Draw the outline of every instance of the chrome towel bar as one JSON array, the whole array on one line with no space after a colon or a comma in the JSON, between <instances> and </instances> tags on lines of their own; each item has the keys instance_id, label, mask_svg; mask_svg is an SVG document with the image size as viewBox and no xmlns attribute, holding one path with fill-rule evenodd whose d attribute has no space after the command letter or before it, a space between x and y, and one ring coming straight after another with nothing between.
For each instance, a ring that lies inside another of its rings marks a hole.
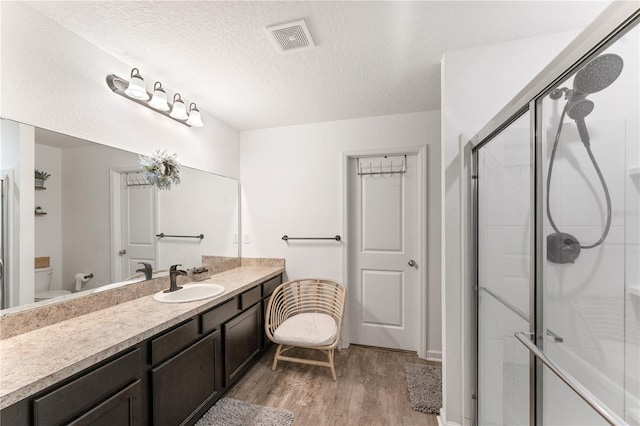
<instances>
[{"instance_id":1,"label":"chrome towel bar","mask_svg":"<svg viewBox=\"0 0 640 426\"><path fill-rule=\"evenodd\" d=\"M162 233L158 233L160 234L156 234L156 237L161 238L193 238L200 239L200 240L204 239L204 235L202 234L197 235L193 236L185 235L169 235Z\"/></svg>"},{"instance_id":2,"label":"chrome towel bar","mask_svg":"<svg viewBox=\"0 0 640 426\"><path fill-rule=\"evenodd\" d=\"M531 342L527 336L522 332L517 332L513 335L518 340L543 363L603 418L609 424L615 426L630 426L626 422L604 404L571 375L558 366Z\"/></svg>"},{"instance_id":3,"label":"chrome towel bar","mask_svg":"<svg viewBox=\"0 0 640 426\"><path fill-rule=\"evenodd\" d=\"M282 236L282 240L286 241L293 240L330 240L341 241L341 236L337 235L333 237L290 237L286 235Z\"/></svg>"}]
</instances>

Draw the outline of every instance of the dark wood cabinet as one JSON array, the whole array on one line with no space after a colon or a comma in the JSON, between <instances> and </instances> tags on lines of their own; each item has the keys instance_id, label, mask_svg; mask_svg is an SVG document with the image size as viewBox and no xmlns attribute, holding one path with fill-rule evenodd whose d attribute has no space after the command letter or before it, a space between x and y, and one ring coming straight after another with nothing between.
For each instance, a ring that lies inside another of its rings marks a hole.
<instances>
[{"instance_id":1,"label":"dark wood cabinet","mask_svg":"<svg viewBox=\"0 0 640 426\"><path fill-rule=\"evenodd\" d=\"M98 426L103 425L192 425L247 371L264 351L267 341L264 332L264 310L272 290L283 281L280 274L213 307L207 311L194 316L92 367L0 411L2 426L24 425L49 426L65 424Z\"/></svg>"},{"instance_id":2,"label":"dark wood cabinet","mask_svg":"<svg viewBox=\"0 0 640 426\"><path fill-rule=\"evenodd\" d=\"M152 397L152 417L154 426L173 425L171 426L186 424L194 420L194 416L217 397L219 393L223 391L222 354L221 336L219 329L158 366L151 369Z\"/></svg>"},{"instance_id":3,"label":"dark wood cabinet","mask_svg":"<svg viewBox=\"0 0 640 426\"><path fill-rule=\"evenodd\" d=\"M242 373L246 370L261 351L263 344L263 332L262 327L263 323L261 303L257 303L237 317L229 321L223 325L225 358L225 375L226 385L229 386L237 380Z\"/></svg>"}]
</instances>

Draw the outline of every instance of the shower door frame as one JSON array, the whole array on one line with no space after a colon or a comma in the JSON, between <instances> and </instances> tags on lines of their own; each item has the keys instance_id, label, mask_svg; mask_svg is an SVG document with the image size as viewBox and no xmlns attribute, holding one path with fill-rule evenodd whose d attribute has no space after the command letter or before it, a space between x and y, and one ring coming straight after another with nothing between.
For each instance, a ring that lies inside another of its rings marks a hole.
<instances>
[{"instance_id":1,"label":"shower door frame","mask_svg":"<svg viewBox=\"0 0 640 426\"><path fill-rule=\"evenodd\" d=\"M529 296L529 334L534 344L543 355L545 331L543 321L543 246L545 239L544 232L542 138L541 103L543 98L560 83L576 72L578 68L607 48L635 26L640 24L640 11L635 2L614 2L552 61L469 141L464 149L465 163L470 165L470 174L468 178L467 195L471 207L468 219L470 227L469 244L468 248L471 261L470 282L466 284L473 290L473 323L472 338L473 355L471 376L472 386L472 423L478 425L479 322L479 266L478 251L479 237L478 180L479 150L524 114L530 112L530 148L532 164L530 184L531 210L535 217L530 221L531 245ZM538 355L529 348L529 425L543 425L543 370L545 366ZM597 400L591 402L584 400L603 417L610 413L608 409L599 405ZM574 392L584 399L580 391L572 388Z\"/></svg>"}]
</instances>

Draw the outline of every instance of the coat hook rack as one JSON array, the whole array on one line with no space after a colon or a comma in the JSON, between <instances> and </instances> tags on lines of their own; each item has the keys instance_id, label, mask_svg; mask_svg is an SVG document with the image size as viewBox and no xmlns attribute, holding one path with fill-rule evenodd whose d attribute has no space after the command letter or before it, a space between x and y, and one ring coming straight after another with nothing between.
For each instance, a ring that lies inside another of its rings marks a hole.
<instances>
[{"instance_id":1,"label":"coat hook rack","mask_svg":"<svg viewBox=\"0 0 640 426\"><path fill-rule=\"evenodd\" d=\"M403 174L407 172L407 157L405 154L403 158L399 165L395 165L393 161L394 160L390 160L390 164L384 165L382 160L376 165L369 161L368 166L363 166L362 162L360 158L357 159L357 167L358 171L357 174L361 176L366 175L366 176L375 175L388 175ZM384 157L386 160L387 156Z\"/></svg>"}]
</instances>

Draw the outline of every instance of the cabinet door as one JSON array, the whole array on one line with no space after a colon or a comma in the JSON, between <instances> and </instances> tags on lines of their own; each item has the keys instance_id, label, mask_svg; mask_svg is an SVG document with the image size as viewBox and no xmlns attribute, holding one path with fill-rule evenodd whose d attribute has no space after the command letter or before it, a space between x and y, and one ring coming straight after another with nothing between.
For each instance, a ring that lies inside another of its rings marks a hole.
<instances>
[{"instance_id":1,"label":"cabinet door","mask_svg":"<svg viewBox=\"0 0 640 426\"><path fill-rule=\"evenodd\" d=\"M223 389L220 330L209 335L159 366L151 370L153 426L169 425L174 426L188 423L201 408L213 401Z\"/></svg>"},{"instance_id":2,"label":"cabinet door","mask_svg":"<svg viewBox=\"0 0 640 426\"><path fill-rule=\"evenodd\" d=\"M137 381L108 399L74 421L69 425L78 426L110 426L114 425L131 426L141 424L140 415L140 404L141 380Z\"/></svg>"},{"instance_id":3,"label":"cabinet door","mask_svg":"<svg viewBox=\"0 0 640 426\"><path fill-rule=\"evenodd\" d=\"M237 380L240 375L250 366L251 362L261 351L263 342L262 331L262 307L260 302L237 317L223 325L225 344L225 375L227 387Z\"/></svg>"}]
</instances>

